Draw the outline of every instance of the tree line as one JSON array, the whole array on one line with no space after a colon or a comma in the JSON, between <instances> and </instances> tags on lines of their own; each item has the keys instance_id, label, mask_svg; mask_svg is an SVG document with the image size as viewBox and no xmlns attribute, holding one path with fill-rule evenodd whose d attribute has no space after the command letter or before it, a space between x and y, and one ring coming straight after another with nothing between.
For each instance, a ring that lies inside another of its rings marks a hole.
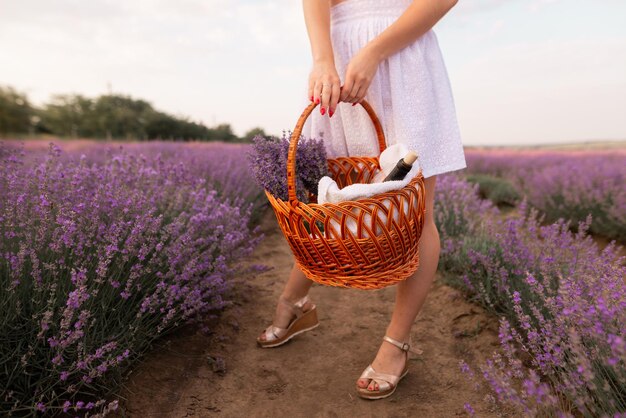
<instances>
[{"instance_id":1,"label":"tree line","mask_svg":"<svg viewBox=\"0 0 626 418\"><path fill-rule=\"evenodd\" d=\"M49 102L40 107L33 106L25 95L10 87L0 87L0 134L50 134L63 137L152 140L160 139L189 141L194 140L234 142L249 142L257 134L266 135L262 128L251 129L242 138L235 135L230 124L220 124L214 127L210 127L154 109L151 104L143 100L115 94L101 95L95 98L91 98L76 94L53 96Z\"/></svg>"}]
</instances>

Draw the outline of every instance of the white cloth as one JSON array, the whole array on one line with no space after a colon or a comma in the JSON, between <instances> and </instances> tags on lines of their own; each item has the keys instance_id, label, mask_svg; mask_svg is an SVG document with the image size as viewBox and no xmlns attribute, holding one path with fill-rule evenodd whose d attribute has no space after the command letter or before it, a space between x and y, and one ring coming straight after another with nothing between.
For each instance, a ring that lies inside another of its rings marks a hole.
<instances>
[{"instance_id":1,"label":"white cloth","mask_svg":"<svg viewBox=\"0 0 626 418\"><path fill-rule=\"evenodd\" d=\"M402 144L397 144L387 148L380 156L381 174L374 177L381 181L370 183L355 183L340 189L335 181L331 177L325 176L321 178L318 184L318 191L317 200L318 204L331 203L338 203L344 201L352 201L403 188L408 184L410 180L418 174L420 168L418 163L419 159L414 163L411 169L407 174L404 179L400 180L383 182L382 181L392 170L396 166L397 162L407 154L409 150Z\"/></svg>"},{"instance_id":2,"label":"white cloth","mask_svg":"<svg viewBox=\"0 0 626 418\"><path fill-rule=\"evenodd\" d=\"M425 178L435 175L464 168L466 164L449 80L435 33L430 30L411 44L381 62L365 97L372 106L381 122L388 145L402 143L418 153ZM412 0L345 0L331 8L331 37L336 67L343 85L346 68L352 56L396 20L410 4ZM344 156L379 156L378 143L370 118L361 106L352 106L348 103L339 103L332 118L320 114L318 106L304 124L303 133L305 137L323 138L329 158ZM307 98L307 85L302 94L302 109L310 103Z\"/></svg>"},{"instance_id":3,"label":"white cloth","mask_svg":"<svg viewBox=\"0 0 626 418\"><path fill-rule=\"evenodd\" d=\"M383 182L382 181L396 165L398 161L406 155L409 150L404 144L396 144L387 148L380 156L381 173L374 178L379 178L381 182L371 183L356 183L340 189L335 181L331 177L325 176L318 182L318 193L317 200L318 204L332 203L336 204L345 201L353 201L403 188L418 174L420 169L419 158L413 165L411 169L402 180ZM387 224L388 218L383 211L378 211L378 217L372 225L371 215L364 216L364 224L369 226L376 236L382 232L380 223ZM346 218L346 227L356 236L358 231L356 221L351 218ZM398 220L400 211L408 212L408 202L404 202L403 208L396 208L392 212L394 220ZM329 223L338 231L340 231L340 223L334 220ZM383 205L389 210L392 204L391 200L384 200ZM361 238L365 238L371 235L365 230ZM360 209L355 207L351 212L358 214Z\"/></svg>"}]
</instances>

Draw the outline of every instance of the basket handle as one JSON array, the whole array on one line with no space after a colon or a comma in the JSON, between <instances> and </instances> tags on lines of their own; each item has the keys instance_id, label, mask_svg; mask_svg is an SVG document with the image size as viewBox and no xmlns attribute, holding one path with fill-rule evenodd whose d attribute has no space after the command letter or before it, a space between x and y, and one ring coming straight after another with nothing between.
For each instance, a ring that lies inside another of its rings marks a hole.
<instances>
[{"instance_id":1,"label":"basket handle","mask_svg":"<svg viewBox=\"0 0 626 418\"><path fill-rule=\"evenodd\" d=\"M289 202L292 206L296 206L299 201L296 196L296 192L295 188L296 182L296 154L297 146L304 124L309 116L317 105L316 103L312 102L305 109L299 118L293 131L290 140L287 163L287 174L288 196ZM386 148L386 142L384 132L381 124L376 114L371 106L364 98L360 103L367 113L372 121L375 128L379 146L379 152L382 153Z\"/></svg>"}]
</instances>

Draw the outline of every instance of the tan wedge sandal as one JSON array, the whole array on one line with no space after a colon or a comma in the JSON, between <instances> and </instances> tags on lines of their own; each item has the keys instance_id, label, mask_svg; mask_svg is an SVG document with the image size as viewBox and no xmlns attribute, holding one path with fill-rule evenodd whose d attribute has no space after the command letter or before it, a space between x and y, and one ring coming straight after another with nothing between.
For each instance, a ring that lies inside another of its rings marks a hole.
<instances>
[{"instance_id":1,"label":"tan wedge sandal","mask_svg":"<svg viewBox=\"0 0 626 418\"><path fill-rule=\"evenodd\" d=\"M394 393L400 380L408 373L408 368L409 352L417 355L422 354L422 350L418 349L412 349L410 344L401 342L384 335L383 340L392 344L405 352L406 356L404 369L399 376L376 372L373 368L371 364L365 369L359 379L373 379L379 386L378 390L370 390L366 387L362 388L357 385L356 387L358 395L363 398L372 400L386 398Z\"/></svg>"},{"instance_id":2,"label":"tan wedge sandal","mask_svg":"<svg viewBox=\"0 0 626 418\"><path fill-rule=\"evenodd\" d=\"M257 343L263 348L268 348L280 346L296 336L319 326L319 322L317 317L316 306L314 305L306 311L303 310L304 305L308 302L308 296L306 296L293 304L279 297L279 303L283 304L289 308L295 316L287 328L280 328L273 325L268 326L263 332L265 336L265 340L257 339Z\"/></svg>"}]
</instances>

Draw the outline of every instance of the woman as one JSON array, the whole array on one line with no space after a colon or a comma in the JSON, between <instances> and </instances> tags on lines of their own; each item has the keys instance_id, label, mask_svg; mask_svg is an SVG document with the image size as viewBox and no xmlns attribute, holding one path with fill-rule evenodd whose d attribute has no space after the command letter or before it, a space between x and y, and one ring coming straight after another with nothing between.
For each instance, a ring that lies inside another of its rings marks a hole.
<instances>
[{"instance_id":1,"label":"woman","mask_svg":"<svg viewBox=\"0 0 626 418\"><path fill-rule=\"evenodd\" d=\"M366 112L355 104L365 99L372 105L382 123L389 146L400 141L417 152L425 180L426 198L425 221L419 246L420 264L414 275L397 285L395 307L385 335L375 358L357 381L356 388L359 396L370 399L385 398L394 392L400 379L407 373L407 364L411 326L423 305L437 269L440 242L433 215L436 175L466 167L448 76L432 27L455 5L457 0L303 0L304 14L312 52L313 64L309 79L307 99L320 104L319 109L306 122L303 132L305 137L323 137L328 157L379 155L377 140ZM263 347L279 346L295 336L317 326L316 307L307 298L311 283L295 264L277 306L273 323L256 340Z\"/></svg>"}]
</instances>

